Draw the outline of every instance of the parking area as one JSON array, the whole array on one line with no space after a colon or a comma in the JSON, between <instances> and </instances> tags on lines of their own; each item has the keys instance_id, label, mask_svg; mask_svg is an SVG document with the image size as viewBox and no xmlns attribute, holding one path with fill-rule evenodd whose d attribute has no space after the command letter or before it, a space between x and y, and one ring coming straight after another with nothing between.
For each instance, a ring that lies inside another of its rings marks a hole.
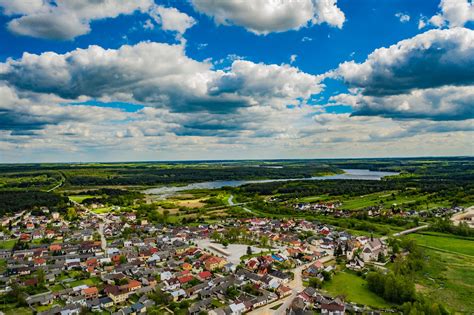
<instances>
[{"instance_id":1,"label":"parking area","mask_svg":"<svg viewBox=\"0 0 474 315\"><path fill-rule=\"evenodd\" d=\"M226 258L230 262L236 264L240 264L240 257L247 254L247 249L248 245L240 244L229 244L226 248L220 244L216 243L209 239L196 240L198 247L209 250L209 251L218 256L222 256ZM259 253L268 250L252 246L251 245L252 253ZM230 255L224 255L223 252L226 252ZM222 252L214 248L222 249Z\"/></svg>"}]
</instances>

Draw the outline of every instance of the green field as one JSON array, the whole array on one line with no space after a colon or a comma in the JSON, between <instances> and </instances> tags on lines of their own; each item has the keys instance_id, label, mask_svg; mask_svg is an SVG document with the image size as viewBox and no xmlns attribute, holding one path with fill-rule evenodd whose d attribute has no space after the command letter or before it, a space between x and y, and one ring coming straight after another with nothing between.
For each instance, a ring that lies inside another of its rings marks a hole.
<instances>
[{"instance_id":1,"label":"green field","mask_svg":"<svg viewBox=\"0 0 474 315\"><path fill-rule=\"evenodd\" d=\"M366 281L351 271L341 271L334 276L329 282L324 282L323 289L333 296L343 295L347 301L355 302L355 303L368 305L377 308L390 308L390 305L385 300L369 290Z\"/></svg>"},{"instance_id":2,"label":"green field","mask_svg":"<svg viewBox=\"0 0 474 315\"><path fill-rule=\"evenodd\" d=\"M343 203L342 208L352 210L361 209L372 206L381 205L386 208L393 206L391 205L404 206L413 206L420 209L430 209L440 207L449 206L449 202L443 201L437 202L432 200L432 196L418 193L402 193L395 191L385 191L351 198L342 199Z\"/></svg>"},{"instance_id":3,"label":"green field","mask_svg":"<svg viewBox=\"0 0 474 315\"><path fill-rule=\"evenodd\" d=\"M467 256L462 256L445 252L441 252L430 249L424 249L427 256L427 266L422 275L418 275L417 280L417 291L422 293L430 299L434 301L440 301L448 307L452 311L461 312L470 314L474 312L474 301L472 298L474 295L474 259Z\"/></svg>"},{"instance_id":4,"label":"green field","mask_svg":"<svg viewBox=\"0 0 474 315\"><path fill-rule=\"evenodd\" d=\"M445 201L434 201L431 197L433 196L412 192L408 193L402 193L395 190L385 191L359 196L350 197L344 196L337 196L321 195L305 197L298 200L301 202L333 202L338 201L342 202L342 209L357 210L366 208L372 206L382 205L383 207L388 208L395 204L398 206L413 206L420 209L430 209L440 207L449 206L449 202Z\"/></svg>"},{"instance_id":5,"label":"green field","mask_svg":"<svg viewBox=\"0 0 474 315\"><path fill-rule=\"evenodd\" d=\"M440 301L444 304L452 311L467 313L474 313L474 301L472 298L474 295L474 240L452 235L434 232L422 232L407 236L408 238L416 240L419 245L423 248L426 258L426 266L422 273L417 275L416 284L417 291L434 301Z\"/></svg>"},{"instance_id":6,"label":"green field","mask_svg":"<svg viewBox=\"0 0 474 315\"><path fill-rule=\"evenodd\" d=\"M459 254L471 256L474 258L474 239L464 238L446 234L428 232L430 233L418 233L409 235L408 237L417 241L420 246L429 248L435 250L437 250L454 254Z\"/></svg>"},{"instance_id":7,"label":"green field","mask_svg":"<svg viewBox=\"0 0 474 315\"><path fill-rule=\"evenodd\" d=\"M94 277L90 278L81 280L78 280L71 282L68 283L68 286L71 288L82 285L95 286L100 284L101 283L100 279Z\"/></svg>"},{"instance_id":8,"label":"green field","mask_svg":"<svg viewBox=\"0 0 474 315\"><path fill-rule=\"evenodd\" d=\"M0 249L2 249L11 250L14 246L16 242L16 240L15 239L12 239L8 240L4 240L0 241Z\"/></svg>"},{"instance_id":9,"label":"green field","mask_svg":"<svg viewBox=\"0 0 474 315\"><path fill-rule=\"evenodd\" d=\"M68 196L69 199L78 203L80 203L84 200L90 198L94 198L94 196L88 195L71 195L73 196Z\"/></svg>"},{"instance_id":10,"label":"green field","mask_svg":"<svg viewBox=\"0 0 474 315\"><path fill-rule=\"evenodd\" d=\"M101 208L93 209L91 211L97 214L104 214L109 213L112 209L112 207L105 207Z\"/></svg>"}]
</instances>

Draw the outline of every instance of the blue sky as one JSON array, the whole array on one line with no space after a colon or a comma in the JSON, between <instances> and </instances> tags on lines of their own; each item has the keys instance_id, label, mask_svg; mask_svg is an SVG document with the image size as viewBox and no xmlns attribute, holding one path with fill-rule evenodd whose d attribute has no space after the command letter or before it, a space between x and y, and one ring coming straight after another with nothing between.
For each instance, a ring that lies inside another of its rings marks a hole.
<instances>
[{"instance_id":1,"label":"blue sky","mask_svg":"<svg viewBox=\"0 0 474 315\"><path fill-rule=\"evenodd\" d=\"M259 0L252 3L240 0L138 1L105 0L101 1L32 0L26 5L22 0L0 0L0 98L0 162L131 160L353 157L380 156L472 155L474 86L474 37L473 32L474 6L470 0L415 1L405 0L300 0Z\"/></svg>"}]
</instances>

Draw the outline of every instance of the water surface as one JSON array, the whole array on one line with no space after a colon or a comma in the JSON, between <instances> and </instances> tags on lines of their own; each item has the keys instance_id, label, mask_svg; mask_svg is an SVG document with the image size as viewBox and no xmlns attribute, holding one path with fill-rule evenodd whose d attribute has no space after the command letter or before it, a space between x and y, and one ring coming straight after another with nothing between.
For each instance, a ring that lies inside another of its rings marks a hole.
<instances>
[{"instance_id":1,"label":"water surface","mask_svg":"<svg viewBox=\"0 0 474 315\"><path fill-rule=\"evenodd\" d=\"M143 193L157 195L171 195L177 192L198 189L218 189L227 186L232 187L236 187L247 184L254 183L282 182L289 181L325 180L338 179L363 180L381 180L384 176L398 175L398 173L394 172L371 171L366 169L344 169L342 170L346 173L326 176L319 176L304 178L289 178L277 179L255 180L223 180L213 181L194 183L182 186L164 186L145 190Z\"/></svg>"}]
</instances>

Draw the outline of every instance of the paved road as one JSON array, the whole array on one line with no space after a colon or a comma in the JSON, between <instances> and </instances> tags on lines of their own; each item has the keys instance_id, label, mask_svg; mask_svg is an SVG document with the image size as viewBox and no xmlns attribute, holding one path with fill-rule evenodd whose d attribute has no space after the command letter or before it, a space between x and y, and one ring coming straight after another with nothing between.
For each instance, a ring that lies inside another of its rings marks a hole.
<instances>
[{"instance_id":1,"label":"paved road","mask_svg":"<svg viewBox=\"0 0 474 315\"><path fill-rule=\"evenodd\" d=\"M61 178L61 181L55 186L48 190L46 191L49 192L54 191L56 189L60 187L64 184L65 180L64 178Z\"/></svg>"},{"instance_id":2,"label":"paved road","mask_svg":"<svg viewBox=\"0 0 474 315\"><path fill-rule=\"evenodd\" d=\"M393 236L397 237L399 236L408 234L416 232L420 230L428 228L429 225L422 225L424 226L420 226L406 230L393 234Z\"/></svg>"},{"instance_id":3,"label":"paved road","mask_svg":"<svg viewBox=\"0 0 474 315\"><path fill-rule=\"evenodd\" d=\"M228 201L229 206L241 206L246 204L248 203L234 203L233 200L234 196L232 195L230 195L227 201ZM245 207L242 207L244 211L251 213L254 213L251 210Z\"/></svg>"},{"instance_id":4,"label":"paved road","mask_svg":"<svg viewBox=\"0 0 474 315\"><path fill-rule=\"evenodd\" d=\"M292 294L284 298L271 303L250 312L247 314L256 315L282 315L286 314L286 310L291 304L294 298L305 288L303 284L302 275L302 271L309 266L315 261L299 266L291 270L294 274L294 279L286 285L292 289ZM324 257L320 260L323 264L335 258L331 255ZM273 307L278 305L283 304L276 310L270 309Z\"/></svg>"},{"instance_id":5,"label":"paved road","mask_svg":"<svg viewBox=\"0 0 474 315\"><path fill-rule=\"evenodd\" d=\"M96 213L95 213L88 208L81 204L71 199L69 200L76 206L82 209L92 215L95 216L106 223L110 223L112 222L108 219ZM104 252L106 252L107 248L107 244L105 236L103 233L104 223L100 222L98 226L97 231L99 234L101 238L101 247Z\"/></svg>"}]
</instances>

